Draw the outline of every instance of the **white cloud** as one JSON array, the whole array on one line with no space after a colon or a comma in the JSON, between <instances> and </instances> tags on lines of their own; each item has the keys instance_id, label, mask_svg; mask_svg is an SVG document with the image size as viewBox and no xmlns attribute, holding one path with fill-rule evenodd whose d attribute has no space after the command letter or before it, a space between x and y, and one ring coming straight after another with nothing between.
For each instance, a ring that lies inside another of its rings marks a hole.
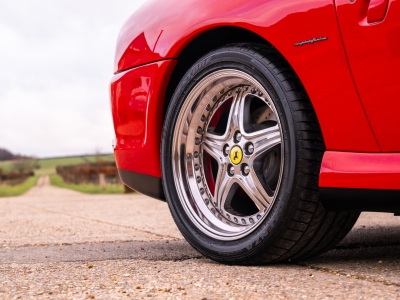
<instances>
[{"instance_id":1,"label":"white cloud","mask_svg":"<svg viewBox=\"0 0 400 300\"><path fill-rule=\"evenodd\" d=\"M115 45L119 30L131 13L146 0L122 0L108 1L91 0L81 1L71 0L43 1L14 0L0 3L0 148L4 147L13 152L41 157L93 153L96 149L105 152L111 152L111 140L114 136L109 101L109 84L113 71L113 64Z\"/></svg>"}]
</instances>

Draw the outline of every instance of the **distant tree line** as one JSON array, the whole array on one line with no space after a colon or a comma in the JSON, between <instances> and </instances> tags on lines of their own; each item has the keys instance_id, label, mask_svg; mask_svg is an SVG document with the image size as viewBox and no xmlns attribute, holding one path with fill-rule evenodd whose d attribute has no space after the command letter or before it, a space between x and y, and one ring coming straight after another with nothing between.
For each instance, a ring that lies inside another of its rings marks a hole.
<instances>
[{"instance_id":1,"label":"distant tree line","mask_svg":"<svg viewBox=\"0 0 400 300\"><path fill-rule=\"evenodd\" d=\"M32 157L30 157L17 154L14 154L8 150L3 148L0 148L0 161L12 160L21 159L27 159Z\"/></svg>"}]
</instances>

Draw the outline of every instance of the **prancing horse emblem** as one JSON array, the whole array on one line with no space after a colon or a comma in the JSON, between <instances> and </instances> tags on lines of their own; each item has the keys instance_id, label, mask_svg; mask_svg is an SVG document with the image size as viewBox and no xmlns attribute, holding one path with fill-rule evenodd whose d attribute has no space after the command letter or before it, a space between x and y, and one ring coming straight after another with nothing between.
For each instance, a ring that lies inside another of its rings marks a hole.
<instances>
[{"instance_id":1,"label":"prancing horse emblem","mask_svg":"<svg viewBox=\"0 0 400 300\"><path fill-rule=\"evenodd\" d=\"M238 146L233 146L230 152L230 159L232 163L232 164L237 165L242 161L243 154L242 149Z\"/></svg>"}]
</instances>

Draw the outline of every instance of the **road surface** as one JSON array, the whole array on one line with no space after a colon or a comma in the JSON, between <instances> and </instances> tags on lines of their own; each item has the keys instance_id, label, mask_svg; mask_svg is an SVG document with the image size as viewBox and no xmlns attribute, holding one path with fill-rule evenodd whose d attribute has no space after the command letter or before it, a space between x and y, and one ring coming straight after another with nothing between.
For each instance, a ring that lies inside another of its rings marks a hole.
<instances>
[{"instance_id":1,"label":"road surface","mask_svg":"<svg viewBox=\"0 0 400 300\"><path fill-rule=\"evenodd\" d=\"M205 258L190 247L178 231L169 213L167 204L139 194L117 195L89 195L50 186L47 178L42 177L36 187L19 197L0 198L0 299L130 299L263 299L268 298L311 299L315 298L344 299L400 299L400 218L387 213L363 213L352 231L335 249L317 258L303 262L254 267L232 266L221 265Z\"/></svg>"}]
</instances>

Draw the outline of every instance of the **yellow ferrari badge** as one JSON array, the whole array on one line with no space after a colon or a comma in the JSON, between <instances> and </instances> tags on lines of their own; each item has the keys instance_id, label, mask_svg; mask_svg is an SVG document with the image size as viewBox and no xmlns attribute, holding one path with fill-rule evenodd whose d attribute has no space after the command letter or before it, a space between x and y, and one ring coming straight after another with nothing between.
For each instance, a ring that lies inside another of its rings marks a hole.
<instances>
[{"instance_id":1,"label":"yellow ferrari badge","mask_svg":"<svg viewBox=\"0 0 400 300\"><path fill-rule=\"evenodd\" d=\"M230 159L233 164L238 165L242 160L243 154L242 150L239 146L235 146L231 149L230 154Z\"/></svg>"}]
</instances>

